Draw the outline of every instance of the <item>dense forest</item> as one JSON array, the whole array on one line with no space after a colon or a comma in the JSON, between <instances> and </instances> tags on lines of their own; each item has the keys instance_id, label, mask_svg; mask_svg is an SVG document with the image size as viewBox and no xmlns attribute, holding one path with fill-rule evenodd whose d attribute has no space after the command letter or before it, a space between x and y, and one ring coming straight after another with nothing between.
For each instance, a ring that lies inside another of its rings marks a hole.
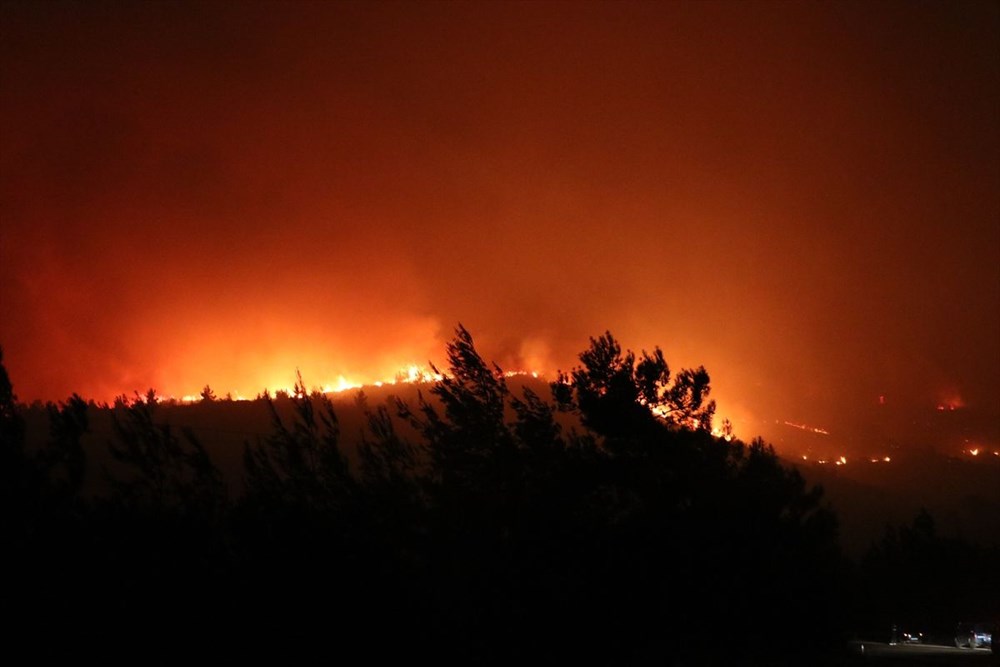
<instances>
[{"instance_id":1,"label":"dense forest","mask_svg":"<svg viewBox=\"0 0 1000 667\"><path fill-rule=\"evenodd\" d=\"M272 658L284 661L352 656L429 658L439 663L502 664L548 661L593 664L840 664L852 635L888 639L892 625L913 624L946 628L960 618L996 613L999 551L936 534L933 518L924 512L908 526L893 527L858 561L840 551L835 509L766 443L713 435L709 374L702 368L672 372L659 349L638 355L624 350L610 333L591 339L576 368L551 383L549 397L526 388L514 393L501 369L483 359L462 326L447 347L448 366L415 402L397 398L371 407L360 397L366 425L360 438L344 437L331 399L298 383L290 396L262 397L272 419L269 434L246 442L237 492L213 460L213 444L161 420L154 392L101 407L75 396L47 407L50 435L42 447L27 443L24 413L0 364L0 484L6 600L14 615L9 636L37 655L136 658ZM112 432L100 457L82 444L96 411L110 411Z\"/></svg>"}]
</instances>

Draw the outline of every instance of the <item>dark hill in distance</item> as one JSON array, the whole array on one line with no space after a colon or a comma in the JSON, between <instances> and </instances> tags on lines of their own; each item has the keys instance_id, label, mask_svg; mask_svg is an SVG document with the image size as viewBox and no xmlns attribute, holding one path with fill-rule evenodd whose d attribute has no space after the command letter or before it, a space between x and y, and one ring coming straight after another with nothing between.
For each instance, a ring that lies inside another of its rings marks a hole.
<instances>
[{"instance_id":1,"label":"dark hill in distance","mask_svg":"<svg viewBox=\"0 0 1000 667\"><path fill-rule=\"evenodd\" d=\"M872 542L880 538L887 524L897 525L909 523L921 507L935 516L940 535L960 537L985 544L1000 545L1000 459L988 451L973 461L948 456L924 444L888 443L875 431L870 436L871 446L853 444L856 448L888 453L892 461L873 463L867 458L853 456L846 465L834 466L832 455L840 449L829 438L778 424L774 428L786 437L772 440L766 427L762 434L788 465L797 466L809 483L823 486L826 498L840 516L842 545L850 555L860 555ZM264 400L242 401L217 400L209 402L186 403L163 402L156 407L156 423L169 424L180 436L186 428L206 447L213 461L223 473L231 495L243 493L242 460L245 444L255 444L273 431L270 413ZM432 401L431 383L399 383L329 394L339 420L342 450L353 460L355 447L367 425L358 401L362 392L369 410L388 404L391 414L395 414L394 401L397 397L416 407L420 394ZM90 407L90 432L82 442L91 459L88 486L91 492L101 491L100 467L113 465L106 446L113 433L110 409ZM508 378L508 388L518 398L526 387L547 400L551 396L547 381L522 374ZM48 436L48 413L36 406L27 412L29 443L40 444ZM929 416L938 423L938 432L929 431L923 442L934 439L958 423L954 413ZM293 418L291 400L279 396L274 399L280 416L289 425ZM831 460L820 465L814 456L803 462L799 451L830 451ZM746 442L759 434L740 431L736 433ZM405 434L409 428L397 419L399 431ZM573 428L570 419L563 418L563 428Z\"/></svg>"},{"instance_id":2,"label":"dark hill in distance","mask_svg":"<svg viewBox=\"0 0 1000 667\"><path fill-rule=\"evenodd\" d=\"M156 405L154 422L169 426L180 438L187 429L205 446L213 462L223 474L231 494L238 495L243 491L243 452L246 444L256 444L273 432L272 416L265 400L218 400L188 403L167 400ZM395 400L399 398L415 408L422 396L430 402L436 401L430 391L434 384L426 382L409 383L403 382L327 394L333 404L340 428L340 445L349 459L354 460L355 448L367 426L364 412L358 402L361 395L370 411L385 405L396 415ZM101 492L100 466L113 466L107 445L113 437L112 409L91 405L88 414L90 426L82 444L90 459L91 470L88 476L88 489L92 492ZM48 436L49 423L48 412L36 403L26 411L28 447L37 447L43 444ZM508 377L508 386L514 396L520 397L525 386L546 399L551 397L547 381L526 375ZM286 426L295 421L292 400L278 393L272 401ZM401 434L411 433L407 424L397 419L397 426Z\"/></svg>"},{"instance_id":3,"label":"dark hill in distance","mask_svg":"<svg viewBox=\"0 0 1000 667\"><path fill-rule=\"evenodd\" d=\"M841 526L842 546L850 555L859 555L874 541L881 537L887 524L900 525L909 523L922 507L935 518L937 531L941 536L957 537L987 545L1000 546L1000 457L986 456L973 461L947 456L930 449L915 448L898 454L888 463L861 460L838 466L813 462L791 461L809 482L823 487L827 499L837 511Z\"/></svg>"}]
</instances>

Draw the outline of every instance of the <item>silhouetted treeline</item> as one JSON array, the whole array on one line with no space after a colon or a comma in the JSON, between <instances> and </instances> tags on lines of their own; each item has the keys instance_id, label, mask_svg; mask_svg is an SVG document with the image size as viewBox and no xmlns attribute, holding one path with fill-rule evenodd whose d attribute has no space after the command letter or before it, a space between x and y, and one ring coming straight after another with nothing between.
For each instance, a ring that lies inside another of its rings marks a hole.
<instances>
[{"instance_id":1,"label":"silhouetted treeline","mask_svg":"<svg viewBox=\"0 0 1000 667\"><path fill-rule=\"evenodd\" d=\"M231 498L206 444L157 420L154 395L116 401L109 447L115 463L95 472L80 442L88 427L88 406L77 396L49 408L51 435L44 448L26 451L23 419L5 371L0 364L0 421L4 534L13 558L4 571L18 616L11 634L41 653L115 655L127 658L272 657L283 661L343 657L425 657L440 663L503 664L548 661L594 664L812 664L836 657L848 632L847 618L862 608L872 624L883 624L908 609L898 587L871 589L903 562L930 563L907 533L891 534L855 572L846 566L838 547L835 515L794 469L783 467L768 444L713 437L709 377L703 368L671 373L660 351L635 357L608 334L592 340L578 367L551 385L551 400L526 389L514 396L500 370L482 359L461 326L447 349L449 369L417 402L370 406L360 397L368 423L360 442L345 443L330 399L296 384L290 416L268 398L272 432L245 447L243 493ZM106 492L91 497L81 491L86 474L106 476Z\"/></svg>"},{"instance_id":2,"label":"silhouetted treeline","mask_svg":"<svg viewBox=\"0 0 1000 667\"><path fill-rule=\"evenodd\" d=\"M959 538L939 535L933 517L923 509L909 525L886 527L883 537L870 548L857 567L854 621L859 628L881 629L884 640L894 625L899 632L922 632L932 641L948 644L954 641L956 626L959 622L1000 623L1000 549L994 546L981 546Z\"/></svg>"}]
</instances>

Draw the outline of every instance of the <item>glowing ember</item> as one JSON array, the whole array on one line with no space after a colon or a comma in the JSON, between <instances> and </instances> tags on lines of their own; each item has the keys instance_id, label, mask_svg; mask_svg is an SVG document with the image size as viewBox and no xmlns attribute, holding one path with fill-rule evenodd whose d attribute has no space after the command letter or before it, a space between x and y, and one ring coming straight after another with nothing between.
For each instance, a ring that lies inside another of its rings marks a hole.
<instances>
[{"instance_id":1,"label":"glowing ember","mask_svg":"<svg viewBox=\"0 0 1000 667\"><path fill-rule=\"evenodd\" d=\"M935 408L939 411L953 411L965 407L965 401L957 389L951 389L938 394L939 402Z\"/></svg>"}]
</instances>

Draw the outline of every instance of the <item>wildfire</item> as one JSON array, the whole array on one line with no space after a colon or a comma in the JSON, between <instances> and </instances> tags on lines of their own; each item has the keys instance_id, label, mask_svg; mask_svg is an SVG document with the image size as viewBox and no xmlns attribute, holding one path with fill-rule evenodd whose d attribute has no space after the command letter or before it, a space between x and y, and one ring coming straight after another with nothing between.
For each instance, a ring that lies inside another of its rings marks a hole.
<instances>
[{"instance_id":1,"label":"wildfire","mask_svg":"<svg viewBox=\"0 0 1000 667\"><path fill-rule=\"evenodd\" d=\"M735 436L732 431L730 426L728 430L725 428L717 426L713 427L711 432L714 437L723 439L724 441L729 442L733 440Z\"/></svg>"},{"instance_id":2,"label":"wildfire","mask_svg":"<svg viewBox=\"0 0 1000 667\"><path fill-rule=\"evenodd\" d=\"M323 386L322 391L324 393L337 393L351 389L359 388L363 385L349 381L342 375L338 377L336 385L332 385L328 384Z\"/></svg>"},{"instance_id":3,"label":"wildfire","mask_svg":"<svg viewBox=\"0 0 1000 667\"><path fill-rule=\"evenodd\" d=\"M939 401L935 408L939 411L954 411L965 407L965 403L961 395L958 390L953 388L939 393Z\"/></svg>"},{"instance_id":4,"label":"wildfire","mask_svg":"<svg viewBox=\"0 0 1000 667\"><path fill-rule=\"evenodd\" d=\"M816 463L820 465L824 465L832 463L836 466L846 466L848 463L848 458L843 454L832 459L822 458L816 459ZM891 456L873 457L868 458L869 462L872 464L888 463L892 461ZM804 461L810 461L809 455L803 454L799 457Z\"/></svg>"},{"instance_id":5,"label":"wildfire","mask_svg":"<svg viewBox=\"0 0 1000 667\"><path fill-rule=\"evenodd\" d=\"M405 384L424 383L440 381L443 377L443 375L425 367L414 364L400 370L395 376L394 380L384 380L381 384Z\"/></svg>"},{"instance_id":6,"label":"wildfire","mask_svg":"<svg viewBox=\"0 0 1000 667\"><path fill-rule=\"evenodd\" d=\"M540 374L536 371L505 371L503 374L505 378L529 376L536 379L540 377Z\"/></svg>"},{"instance_id":7,"label":"wildfire","mask_svg":"<svg viewBox=\"0 0 1000 667\"><path fill-rule=\"evenodd\" d=\"M217 399L229 401L247 401L258 400L265 396L293 396L299 391L305 391L309 393L338 394L348 391L372 387L380 388L388 386L412 384L428 384L441 381L445 376L432 367L416 364L409 364L398 369L392 376L374 381L362 382L344 375L338 375L335 381L315 385L310 389L289 385L285 382L277 382L266 384L262 392L252 397L235 390L213 393ZM202 402L207 397L203 394L185 394L179 398L173 395L155 395L154 400L159 403L173 403L192 404ZM719 425L713 425L711 432L714 437L730 442L737 438L730 419L723 419ZM522 378L545 379L545 374L536 370L512 370L501 372L504 378ZM826 435L826 430L785 422L789 425ZM653 407L653 412L661 417L667 415L668 411L661 407ZM693 418L687 426L698 430L701 421Z\"/></svg>"},{"instance_id":8,"label":"wildfire","mask_svg":"<svg viewBox=\"0 0 1000 667\"><path fill-rule=\"evenodd\" d=\"M815 427L810 426L805 424L786 421L782 422L788 426L809 432L815 433L823 435L829 435L829 431L821 428Z\"/></svg>"},{"instance_id":9,"label":"wildfire","mask_svg":"<svg viewBox=\"0 0 1000 667\"><path fill-rule=\"evenodd\" d=\"M407 384L423 384L436 382L442 380L444 375L431 368L416 364L410 364L399 369L392 377L365 383L339 375L335 381L316 386L313 390L324 394L336 394L369 386L380 387ZM281 383L275 383L266 387L264 391L273 394L294 394L296 390L294 386L287 386ZM539 378L543 375L537 371L507 371L502 374L507 378L525 377ZM203 400L203 396L199 394L183 395L179 400L183 403L194 403ZM225 398L237 401L253 400L236 391L225 394ZM156 399L161 402L176 400L171 396L157 396Z\"/></svg>"}]
</instances>

